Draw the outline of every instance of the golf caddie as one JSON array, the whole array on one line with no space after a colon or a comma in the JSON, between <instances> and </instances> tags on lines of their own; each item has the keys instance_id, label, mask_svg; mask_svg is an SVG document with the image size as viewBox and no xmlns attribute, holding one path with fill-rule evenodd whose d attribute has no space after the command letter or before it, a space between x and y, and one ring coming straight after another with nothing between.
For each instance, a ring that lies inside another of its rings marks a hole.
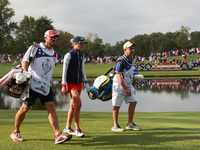
<instances>
[{"instance_id":1,"label":"golf caddie","mask_svg":"<svg viewBox=\"0 0 200 150\"><path fill-rule=\"evenodd\" d=\"M57 58L57 54L53 49L53 47L56 43L56 41L59 36L55 31L56 30L49 30L45 32L44 37L45 43L41 42L39 46L35 55L35 57L30 63L30 55L32 47L29 48L25 54L22 61L22 70L31 72L32 78L31 76L30 84L29 97L28 97L24 100L22 105L15 117L15 124L13 133L10 136L14 142L20 142L24 141L22 137L20 135L20 127L24 119L26 114L31 108L37 98L39 98L42 104L44 105L48 112L48 118L51 125L53 129L55 136L55 144L60 144L66 141L71 139L72 137L71 135L67 135L67 136L60 131L59 126L58 119L55 108L54 98L54 94L51 87L51 80Z\"/></svg>"},{"instance_id":2,"label":"golf caddie","mask_svg":"<svg viewBox=\"0 0 200 150\"><path fill-rule=\"evenodd\" d=\"M112 131L121 132L125 130L121 128L118 123L118 118L119 110L122 104L123 100L127 103L129 103L128 114L128 122L126 126L126 129L135 130L141 130L141 128L137 126L136 125L133 121L134 114L137 101L135 94L135 90L133 86L133 85L135 82L134 73L133 75L134 70L133 63L133 59L132 57L134 53L135 45L135 44L129 41L127 41L123 46L124 54L122 57L117 60L116 65L115 76L113 77L112 94L113 115L114 126L111 129Z\"/></svg>"}]
</instances>

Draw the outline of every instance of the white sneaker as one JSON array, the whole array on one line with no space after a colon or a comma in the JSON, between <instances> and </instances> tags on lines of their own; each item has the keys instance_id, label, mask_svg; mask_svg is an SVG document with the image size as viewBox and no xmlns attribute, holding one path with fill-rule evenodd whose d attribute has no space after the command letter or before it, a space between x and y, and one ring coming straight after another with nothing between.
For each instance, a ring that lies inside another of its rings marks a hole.
<instances>
[{"instance_id":1,"label":"white sneaker","mask_svg":"<svg viewBox=\"0 0 200 150\"><path fill-rule=\"evenodd\" d=\"M21 138L20 133L21 132L15 133L17 132L13 132L10 136L14 142L20 142L25 141Z\"/></svg>"},{"instance_id":2,"label":"white sneaker","mask_svg":"<svg viewBox=\"0 0 200 150\"><path fill-rule=\"evenodd\" d=\"M80 128L79 128L75 130L74 135L76 135L78 137L84 137L85 136L84 133L83 134Z\"/></svg>"},{"instance_id":3,"label":"white sneaker","mask_svg":"<svg viewBox=\"0 0 200 150\"><path fill-rule=\"evenodd\" d=\"M127 123L126 129L129 129L137 131L141 130L141 127L140 127L135 124L134 123L130 124Z\"/></svg>"},{"instance_id":4,"label":"white sneaker","mask_svg":"<svg viewBox=\"0 0 200 150\"><path fill-rule=\"evenodd\" d=\"M111 129L112 131L119 132L123 132L125 130L123 129L118 125L114 125Z\"/></svg>"},{"instance_id":5,"label":"white sneaker","mask_svg":"<svg viewBox=\"0 0 200 150\"><path fill-rule=\"evenodd\" d=\"M65 133L67 133L71 135L74 135L74 131L71 127L67 128L65 127L63 131Z\"/></svg>"}]
</instances>

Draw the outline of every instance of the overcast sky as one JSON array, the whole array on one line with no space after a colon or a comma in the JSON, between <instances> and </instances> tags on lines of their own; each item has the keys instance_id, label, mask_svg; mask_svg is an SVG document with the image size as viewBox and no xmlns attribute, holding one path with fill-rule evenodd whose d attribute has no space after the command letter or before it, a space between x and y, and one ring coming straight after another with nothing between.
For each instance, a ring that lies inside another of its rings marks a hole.
<instances>
[{"instance_id":1,"label":"overcast sky","mask_svg":"<svg viewBox=\"0 0 200 150\"><path fill-rule=\"evenodd\" d=\"M125 39L130 39L136 35L143 34L150 34L154 32L160 32L164 33L169 32L174 32L180 29L181 26L187 26L191 29L190 32L196 31L200 31L200 0L9 0L11 3L10 7L14 9L16 15L11 19L18 22L22 20L25 15L31 16L37 19L42 16L46 16L53 21L54 27L58 30L63 30L64 32L68 32L74 35L79 35L85 37L90 33L97 34L99 38L103 39L103 43L109 43L112 45L116 44L117 41L122 41Z\"/></svg>"}]
</instances>

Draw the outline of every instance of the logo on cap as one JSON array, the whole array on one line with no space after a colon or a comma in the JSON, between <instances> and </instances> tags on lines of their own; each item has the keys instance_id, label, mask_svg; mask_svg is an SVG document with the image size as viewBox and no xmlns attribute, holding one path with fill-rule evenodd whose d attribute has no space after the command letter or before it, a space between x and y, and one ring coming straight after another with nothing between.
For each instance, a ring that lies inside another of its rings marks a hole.
<instances>
[{"instance_id":1,"label":"logo on cap","mask_svg":"<svg viewBox=\"0 0 200 150\"><path fill-rule=\"evenodd\" d=\"M46 30L44 37L48 37L47 36L51 37L55 36L59 37L59 36L56 32L55 30L48 30L47 32Z\"/></svg>"},{"instance_id":2,"label":"logo on cap","mask_svg":"<svg viewBox=\"0 0 200 150\"><path fill-rule=\"evenodd\" d=\"M88 44L87 43L87 42L83 40L85 39L81 38L83 37L78 36L74 37L73 42L74 43Z\"/></svg>"}]
</instances>

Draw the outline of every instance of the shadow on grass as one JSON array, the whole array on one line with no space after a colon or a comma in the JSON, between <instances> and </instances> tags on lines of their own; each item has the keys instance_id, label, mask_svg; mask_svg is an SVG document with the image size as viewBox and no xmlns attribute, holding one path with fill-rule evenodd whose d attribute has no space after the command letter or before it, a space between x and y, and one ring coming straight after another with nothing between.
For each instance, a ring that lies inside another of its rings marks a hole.
<instances>
[{"instance_id":1,"label":"shadow on grass","mask_svg":"<svg viewBox=\"0 0 200 150\"><path fill-rule=\"evenodd\" d=\"M112 132L108 135L103 134L103 133L97 136L92 139L88 139L88 141L84 141L84 142L80 141L79 145L80 144L84 147L89 147L87 148L94 146L110 149L114 147L119 148L141 148L152 149L160 147L165 143L168 143L169 147L174 147L167 142L173 142L174 146L176 146L183 142L189 147L191 139L192 140L200 140L199 136L200 134L200 128L191 129L179 128L156 128L154 129L138 131L127 131L119 133L113 132ZM181 150L181 147L177 146L178 150L180 148ZM166 149L167 147L164 146ZM200 146L200 144L197 145Z\"/></svg>"},{"instance_id":2,"label":"shadow on grass","mask_svg":"<svg viewBox=\"0 0 200 150\"><path fill-rule=\"evenodd\" d=\"M172 127L174 128L155 128L147 130L135 131L125 130L127 131L119 133L117 132L110 132L91 134L88 133L84 138L79 138L74 136L71 140L61 144L59 148L63 148L64 145L64 147L69 146L68 148L78 149L82 148L83 149L145 149L149 150L164 149L173 149L175 148L176 150L191 149L193 150L200 149L200 128L176 128ZM25 139L25 142L37 142L41 143L46 142L51 143L50 145L54 144L54 142L55 142L53 138L43 139L39 139L33 138L35 139Z\"/></svg>"}]
</instances>

